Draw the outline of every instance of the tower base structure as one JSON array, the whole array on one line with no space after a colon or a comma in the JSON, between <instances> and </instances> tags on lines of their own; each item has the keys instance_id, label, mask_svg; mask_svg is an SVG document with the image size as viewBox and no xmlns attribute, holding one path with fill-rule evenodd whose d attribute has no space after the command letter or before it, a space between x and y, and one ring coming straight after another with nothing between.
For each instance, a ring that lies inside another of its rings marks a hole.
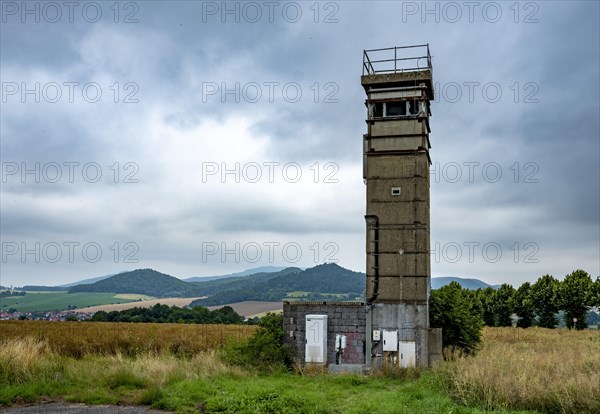
<instances>
[{"instance_id":1,"label":"tower base structure","mask_svg":"<svg viewBox=\"0 0 600 414\"><path fill-rule=\"evenodd\" d=\"M384 366L404 368L431 366L442 360L442 344L441 329L411 326L413 320L419 320L425 309L422 305L416 306L393 304L380 304L368 305L358 302L293 302L283 301L284 327L286 335L286 342L294 352L299 365L316 365L333 372L370 372L382 370ZM314 359L307 351L307 340L315 331L310 319L316 315L324 315L327 322L322 359ZM339 340L345 336L344 344ZM387 348L394 347L392 351Z\"/></svg>"},{"instance_id":2,"label":"tower base structure","mask_svg":"<svg viewBox=\"0 0 600 414\"><path fill-rule=\"evenodd\" d=\"M366 364L376 370L381 369L384 365L393 366L398 366L402 368L417 367L426 367L431 365L441 358L441 335L437 334L438 329L428 328L427 305L397 304L376 303L367 307L366 318Z\"/></svg>"}]
</instances>

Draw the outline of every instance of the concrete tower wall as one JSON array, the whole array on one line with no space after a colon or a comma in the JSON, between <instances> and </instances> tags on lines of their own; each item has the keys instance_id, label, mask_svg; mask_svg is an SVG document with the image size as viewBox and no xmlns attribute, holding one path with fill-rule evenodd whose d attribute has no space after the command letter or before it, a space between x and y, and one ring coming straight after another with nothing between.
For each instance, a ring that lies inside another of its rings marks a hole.
<instances>
[{"instance_id":1,"label":"concrete tower wall","mask_svg":"<svg viewBox=\"0 0 600 414\"><path fill-rule=\"evenodd\" d=\"M434 95L429 53L427 48L427 69L397 71L395 61L393 73L378 73L373 66L374 61L365 53L366 67L369 73L360 79L367 96L367 133L364 137L364 177L366 181L366 258L367 280L366 295L369 306L367 316L367 362L375 368L387 360L396 363L405 356L396 348L390 348L390 335L397 336L398 342L415 350L415 359L412 363L422 367L429 364L429 339L438 340L429 330L428 303L430 288L430 240L429 131L430 101ZM394 48L392 53L395 58L400 49ZM384 332L387 338L387 344L381 336ZM437 342L432 348L438 349Z\"/></svg>"}]
</instances>

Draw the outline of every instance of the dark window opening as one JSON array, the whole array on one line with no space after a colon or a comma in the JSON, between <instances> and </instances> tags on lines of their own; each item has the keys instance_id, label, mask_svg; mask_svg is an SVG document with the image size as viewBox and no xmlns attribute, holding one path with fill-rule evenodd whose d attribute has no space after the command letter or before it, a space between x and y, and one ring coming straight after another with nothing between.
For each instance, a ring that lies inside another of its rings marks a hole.
<instances>
[{"instance_id":1,"label":"dark window opening","mask_svg":"<svg viewBox=\"0 0 600 414\"><path fill-rule=\"evenodd\" d=\"M375 103L373 106L373 112L372 116L375 117L383 117L384 115L383 111L384 103L378 102L380 103Z\"/></svg>"},{"instance_id":2,"label":"dark window opening","mask_svg":"<svg viewBox=\"0 0 600 414\"><path fill-rule=\"evenodd\" d=\"M376 102L370 105L370 112L369 116L373 118L390 117L397 117L418 115L420 110L420 101L416 100L401 100L403 101L380 102Z\"/></svg>"},{"instance_id":3,"label":"dark window opening","mask_svg":"<svg viewBox=\"0 0 600 414\"><path fill-rule=\"evenodd\" d=\"M386 105L386 112L385 116L404 116L407 114L406 111L406 105L405 101L401 101L397 102L387 102Z\"/></svg>"}]
</instances>

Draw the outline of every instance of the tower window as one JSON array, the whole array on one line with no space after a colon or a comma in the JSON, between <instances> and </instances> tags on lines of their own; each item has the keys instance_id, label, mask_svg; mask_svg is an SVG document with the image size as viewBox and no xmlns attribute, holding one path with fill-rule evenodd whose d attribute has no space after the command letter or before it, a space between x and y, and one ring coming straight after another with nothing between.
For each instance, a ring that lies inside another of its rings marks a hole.
<instances>
[{"instance_id":1,"label":"tower window","mask_svg":"<svg viewBox=\"0 0 600 414\"><path fill-rule=\"evenodd\" d=\"M372 104L372 108L373 114L372 112L372 117L383 117L384 115L384 103L380 102L379 102Z\"/></svg>"},{"instance_id":2,"label":"tower window","mask_svg":"<svg viewBox=\"0 0 600 414\"><path fill-rule=\"evenodd\" d=\"M385 116L389 117L390 116L403 116L407 115L406 101L400 101L398 102L389 102L385 103L385 107L386 111Z\"/></svg>"},{"instance_id":3,"label":"tower window","mask_svg":"<svg viewBox=\"0 0 600 414\"><path fill-rule=\"evenodd\" d=\"M375 102L369 105L369 118L393 117L412 116L419 114L421 105L419 100L401 100L403 101L380 102Z\"/></svg>"}]
</instances>

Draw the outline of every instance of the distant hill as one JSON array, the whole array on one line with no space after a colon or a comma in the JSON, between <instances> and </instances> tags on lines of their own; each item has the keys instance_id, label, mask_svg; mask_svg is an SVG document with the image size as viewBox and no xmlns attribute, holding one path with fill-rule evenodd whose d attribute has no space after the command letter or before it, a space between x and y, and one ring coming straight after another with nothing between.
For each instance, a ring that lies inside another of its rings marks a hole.
<instances>
[{"instance_id":1,"label":"distant hill","mask_svg":"<svg viewBox=\"0 0 600 414\"><path fill-rule=\"evenodd\" d=\"M203 296L200 290L196 285L183 281L172 276L161 273L151 269L139 269L132 271L118 274L91 284L76 285L69 289L69 293L80 292L132 293L158 297L186 297Z\"/></svg>"},{"instance_id":2,"label":"distant hill","mask_svg":"<svg viewBox=\"0 0 600 414\"><path fill-rule=\"evenodd\" d=\"M222 275L199 277L194 277L183 279L181 279L187 282L203 282L228 278L235 277L239 277L251 275L259 273L271 273L278 272L285 269L284 267L268 266L262 266L258 267L249 269L239 272Z\"/></svg>"},{"instance_id":3,"label":"distant hill","mask_svg":"<svg viewBox=\"0 0 600 414\"><path fill-rule=\"evenodd\" d=\"M303 269L292 267L288 267L278 272L258 273L245 276L233 277L221 279L211 280L204 282L198 282L192 283L202 291L204 296L210 296L229 291L248 291L258 289L264 289L264 284L272 279L282 275L300 273Z\"/></svg>"},{"instance_id":4,"label":"distant hill","mask_svg":"<svg viewBox=\"0 0 600 414\"><path fill-rule=\"evenodd\" d=\"M333 263L316 266L305 270L297 274L292 277L288 274L281 275L269 281L269 285L271 289L279 289L289 291L313 291L321 293L364 293L366 286L366 278L364 273L356 272L346 269Z\"/></svg>"},{"instance_id":5,"label":"distant hill","mask_svg":"<svg viewBox=\"0 0 600 414\"><path fill-rule=\"evenodd\" d=\"M193 302L190 306L212 306L245 301L279 301L294 293L296 299L309 300L351 300L364 295L366 279L363 273L350 271L335 264L323 264L304 270L297 268L288 268L276 273L263 273L240 278L206 282L197 284L209 298Z\"/></svg>"},{"instance_id":6,"label":"distant hill","mask_svg":"<svg viewBox=\"0 0 600 414\"><path fill-rule=\"evenodd\" d=\"M101 276L90 278L84 279L79 281L61 285L57 286L58 287L65 288L69 288L73 286L87 284L92 284L94 283L108 278L121 273L123 273L126 271L122 271L122 272Z\"/></svg>"},{"instance_id":7,"label":"distant hill","mask_svg":"<svg viewBox=\"0 0 600 414\"><path fill-rule=\"evenodd\" d=\"M472 290L483 289L490 287L495 288L500 287L495 285L490 285L480 280L476 279L469 278L449 277L435 277L431 279L431 289L438 289L441 287L449 284L453 281L455 281L461 285L461 287Z\"/></svg>"},{"instance_id":8,"label":"distant hill","mask_svg":"<svg viewBox=\"0 0 600 414\"><path fill-rule=\"evenodd\" d=\"M55 286L57 287L51 286L46 286L30 285L26 285L21 288L18 288L18 290L28 291L35 292L54 292L63 291L63 292L67 290L66 288Z\"/></svg>"}]
</instances>

